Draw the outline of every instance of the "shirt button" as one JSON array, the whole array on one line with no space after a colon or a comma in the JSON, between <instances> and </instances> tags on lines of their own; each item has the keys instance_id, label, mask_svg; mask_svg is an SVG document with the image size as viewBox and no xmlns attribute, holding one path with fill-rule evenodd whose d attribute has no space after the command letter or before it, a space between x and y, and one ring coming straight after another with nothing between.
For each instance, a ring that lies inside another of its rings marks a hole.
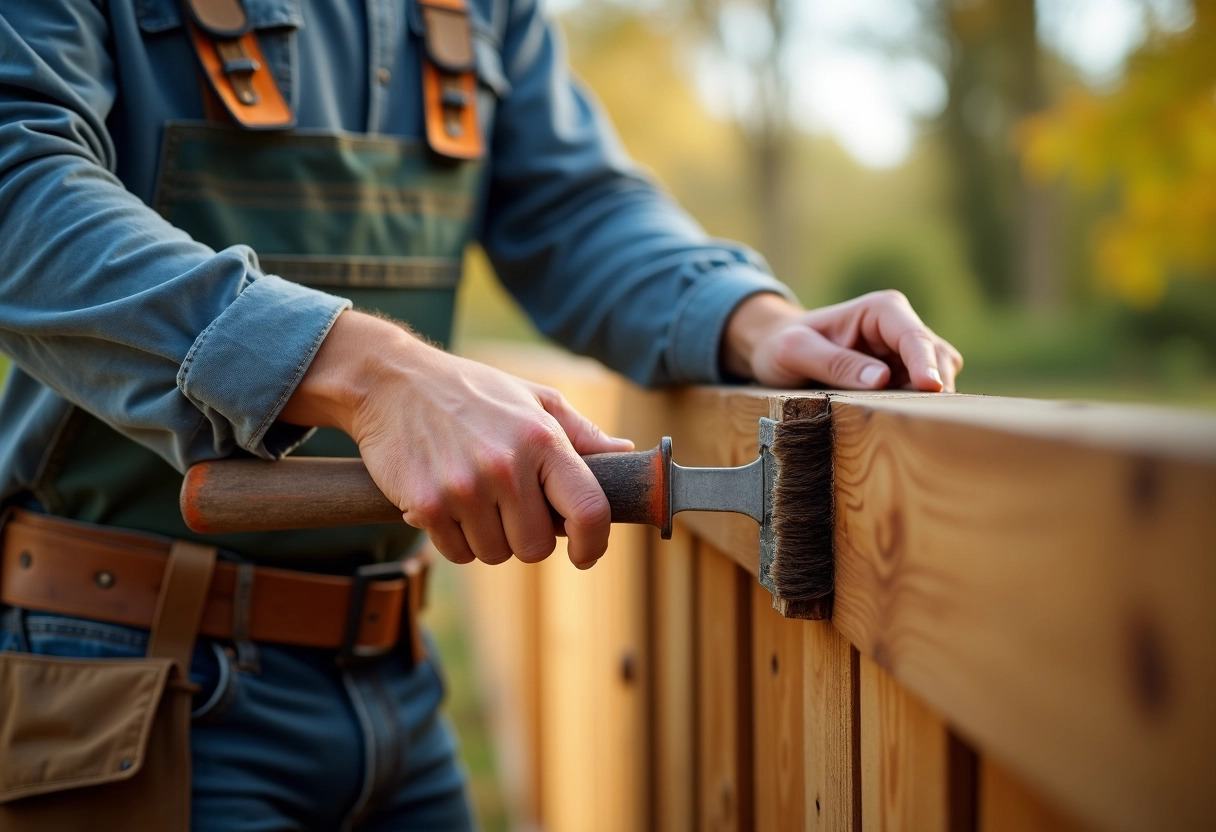
<instances>
[{"instance_id":1,"label":"shirt button","mask_svg":"<svg viewBox=\"0 0 1216 832\"><path fill-rule=\"evenodd\" d=\"M377 73L378 82L382 85L387 85L391 79L391 71L386 67L381 67Z\"/></svg>"}]
</instances>

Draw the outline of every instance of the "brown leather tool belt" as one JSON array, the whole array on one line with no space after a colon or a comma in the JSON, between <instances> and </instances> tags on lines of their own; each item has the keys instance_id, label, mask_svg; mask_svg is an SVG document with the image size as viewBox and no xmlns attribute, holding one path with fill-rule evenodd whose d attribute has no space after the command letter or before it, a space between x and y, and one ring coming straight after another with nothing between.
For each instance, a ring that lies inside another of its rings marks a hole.
<instances>
[{"instance_id":1,"label":"brown leather tool belt","mask_svg":"<svg viewBox=\"0 0 1216 832\"><path fill-rule=\"evenodd\" d=\"M362 567L350 578L223 562L216 564L199 631L203 635L221 639L238 639L335 650L339 662L379 657L399 650L410 664L425 655L418 615L424 599L427 564L420 558ZM0 531L0 603L143 628L151 627L170 545L167 539L13 509Z\"/></svg>"}]
</instances>

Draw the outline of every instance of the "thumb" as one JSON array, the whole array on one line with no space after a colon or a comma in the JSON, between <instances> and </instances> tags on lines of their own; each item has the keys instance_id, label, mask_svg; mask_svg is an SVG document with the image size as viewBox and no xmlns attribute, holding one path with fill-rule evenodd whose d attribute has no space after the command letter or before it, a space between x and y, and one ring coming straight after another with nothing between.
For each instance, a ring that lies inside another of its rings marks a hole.
<instances>
[{"instance_id":1,"label":"thumb","mask_svg":"<svg viewBox=\"0 0 1216 832\"><path fill-rule=\"evenodd\" d=\"M571 405L559 391L535 384L534 391L543 408L556 419L570 441L575 451L580 455L627 451L633 450L635 444L630 440L608 435Z\"/></svg>"},{"instance_id":2,"label":"thumb","mask_svg":"<svg viewBox=\"0 0 1216 832\"><path fill-rule=\"evenodd\" d=\"M784 333L785 342L781 351L780 363L783 370L794 375L843 389L877 389L886 385L891 375L890 368L882 361L854 350L839 346L814 329L806 326Z\"/></svg>"}]
</instances>

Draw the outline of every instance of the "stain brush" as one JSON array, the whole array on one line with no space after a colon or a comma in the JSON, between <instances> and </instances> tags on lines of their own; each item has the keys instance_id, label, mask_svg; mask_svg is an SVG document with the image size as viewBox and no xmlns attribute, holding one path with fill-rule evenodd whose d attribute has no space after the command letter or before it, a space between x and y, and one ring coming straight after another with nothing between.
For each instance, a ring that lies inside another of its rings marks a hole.
<instances>
[{"instance_id":1,"label":"stain brush","mask_svg":"<svg viewBox=\"0 0 1216 832\"><path fill-rule=\"evenodd\" d=\"M725 511L748 515L760 524L759 581L774 595L774 605L792 617L821 617L826 614L834 580L831 421L826 411L815 416L778 422L765 418L759 420L759 457L747 465L728 468L683 467L672 462L672 439L665 437L649 451L598 454L583 457L608 497L614 523L648 524L659 528L664 539L671 538L673 515L683 511ZM401 522L402 511L382 494L359 459L290 457L281 461L223 460L196 464L187 473L181 490L181 510L189 529L207 534Z\"/></svg>"}]
</instances>

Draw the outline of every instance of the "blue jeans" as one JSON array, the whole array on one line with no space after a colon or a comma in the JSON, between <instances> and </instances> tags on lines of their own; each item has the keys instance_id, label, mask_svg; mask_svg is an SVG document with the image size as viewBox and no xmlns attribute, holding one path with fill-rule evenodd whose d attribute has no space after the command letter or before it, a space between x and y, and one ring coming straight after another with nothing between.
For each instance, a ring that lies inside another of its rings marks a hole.
<instances>
[{"instance_id":1,"label":"blue jeans","mask_svg":"<svg viewBox=\"0 0 1216 832\"><path fill-rule=\"evenodd\" d=\"M192 830L223 832L356 829L366 832L472 830L474 824L452 732L438 710L444 689L432 646L429 659L408 670L395 656L344 669L337 667L331 651L258 644L258 671L237 670L231 648L215 640L199 639L189 675L201 688L195 697L191 739L193 790ZM65 616L4 607L0 623L0 649L59 656L132 658L145 655L148 631Z\"/></svg>"}]
</instances>

